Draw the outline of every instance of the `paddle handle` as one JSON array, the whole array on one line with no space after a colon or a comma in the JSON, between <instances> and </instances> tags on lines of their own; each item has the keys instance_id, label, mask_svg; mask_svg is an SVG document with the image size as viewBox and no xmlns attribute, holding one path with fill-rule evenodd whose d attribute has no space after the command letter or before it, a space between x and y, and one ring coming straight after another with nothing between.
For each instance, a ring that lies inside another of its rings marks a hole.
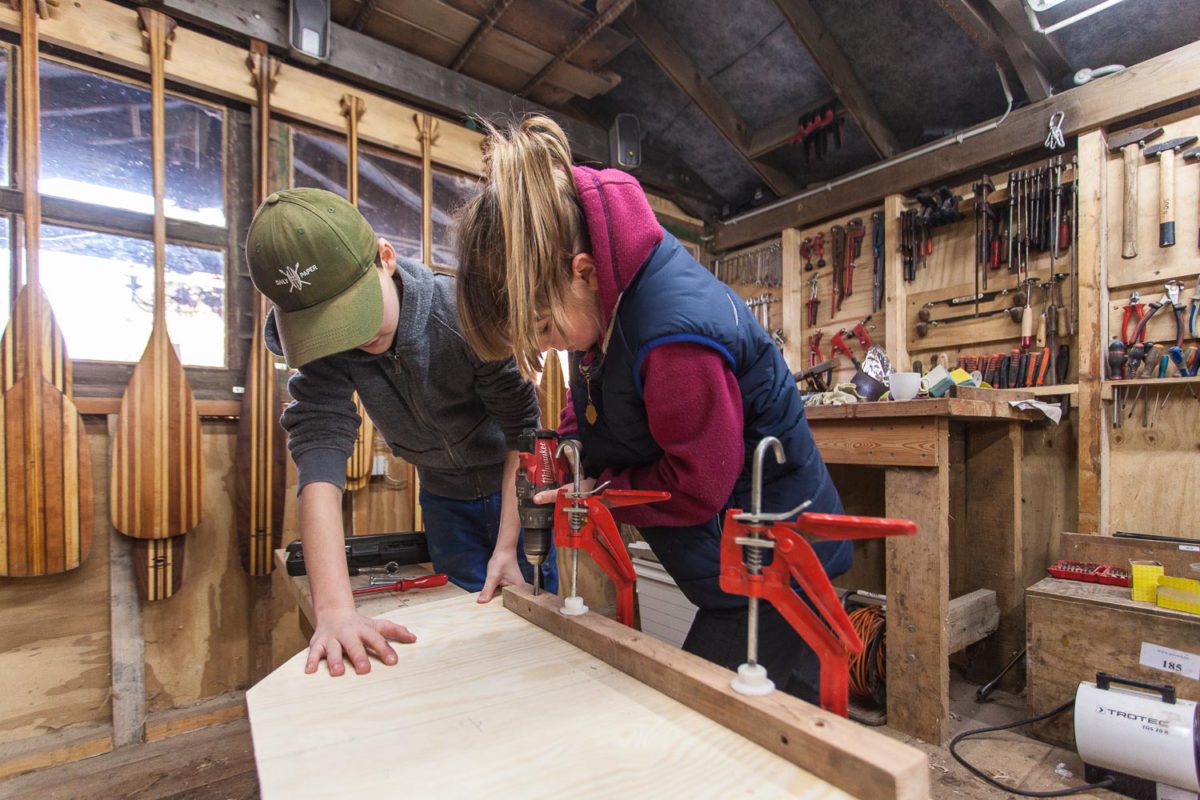
<instances>
[{"instance_id":1,"label":"paddle handle","mask_svg":"<svg viewBox=\"0 0 1200 800\"><path fill-rule=\"evenodd\" d=\"M22 168L25 260L26 266L25 284L40 292L39 253L41 215L39 184L40 156L40 98L37 2L21 2L22 31L21 36ZM28 307L25 341L30 345L30 369L34 375L41 374L41 302L36 298Z\"/></svg>"},{"instance_id":2,"label":"paddle handle","mask_svg":"<svg viewBox=\"0 0 1200 800\"><path fill-rule=\"evenodd\" d=\"M152 168L154 207L153 230L153 251L155 284L154 325L165 327L165 270L166 248L165 197L165 91L164 68L167 44L174 31L174 21L160 12L147 8L138 8L141 28L147 40L150 59Z\"/></svg>"}]
</instances>

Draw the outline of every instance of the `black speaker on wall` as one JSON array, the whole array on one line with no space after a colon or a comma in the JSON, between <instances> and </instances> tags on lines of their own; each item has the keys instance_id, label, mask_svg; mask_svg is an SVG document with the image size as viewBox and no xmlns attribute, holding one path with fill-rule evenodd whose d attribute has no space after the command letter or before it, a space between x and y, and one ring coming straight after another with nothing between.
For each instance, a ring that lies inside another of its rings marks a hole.
<instances>
[{"instance_id":1,"label":"black speaker on wall","mask_svg":"<svg viewBox=\"0 0 1200 800\"><path fill-rule=\"evenodd\" d=\"M611 166L626 170L638 169L641 163L641 142L640 125L638 119L635 115L627 113L619 113L616 117L609 132L610 154L610 160Z\"/></svg>"}]
</instances>

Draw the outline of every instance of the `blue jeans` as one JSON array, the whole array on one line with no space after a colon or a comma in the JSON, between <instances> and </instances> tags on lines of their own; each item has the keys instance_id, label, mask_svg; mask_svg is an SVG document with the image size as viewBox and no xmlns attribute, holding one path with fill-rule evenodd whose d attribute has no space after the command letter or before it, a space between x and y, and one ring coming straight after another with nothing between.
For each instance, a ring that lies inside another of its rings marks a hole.
<instances>
[{"instance_id":1,"label":"blue jeans","mask_svg":"<svg viewBox=\"0 0 1200 800\"><path fill-rule=\"evenodd\" d=\"M420 489L419 500L423 513L428 546L435 572L446 573L452 582L469 592L481 592L485 582L488 562L494 552L499 530L501 499L499 491L477 500L458 500L435 495ZM557 593L558 583L555 547L551 544L550 552L541 567L543 587L550 593ZM518 564L526 581L533 582L533 567L524 556L523 531L517 545Z\"/></svg>"}]
</instances>

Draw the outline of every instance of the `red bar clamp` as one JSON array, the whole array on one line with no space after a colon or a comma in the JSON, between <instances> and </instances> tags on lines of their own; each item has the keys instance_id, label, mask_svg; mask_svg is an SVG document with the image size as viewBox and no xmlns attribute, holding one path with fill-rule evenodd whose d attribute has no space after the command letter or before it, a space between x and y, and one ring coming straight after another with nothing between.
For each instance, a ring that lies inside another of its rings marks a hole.
<instances>
[{"instance_id":1,"label":"red bar clamp","mask_svg":"<svg viewBox=\"0 0 1200 800\"><path fill-rule=\"evenodd\" d=\"M632 490L604 490L604 484L587 492L580 490L580 467L578 444L575 440L564 440L559 446L556 456L565 448L572 450L575 481L573 489L561 487L556 497L553 524L555 545L560 548L572 548L571 594L565 598L560 613L570 616L585 614L588 609L576 592L578 554L581 550L587 553L612 581L616 591L616 619L630 628L634 622L634 593L636 573L615 521L609 509L662 501L671 498L668 492Z\"/></svg>"},{"instance_id":2,"label":"red bar clamp","mask_svg":"<svg viewBox=\"0 0 1200 800\"><path fill-rule=\"evenodd\" d=\"M787 521L810 504L810 500L785 513L762 513L761 508L761 481L763 457L768 446L774 450L778 463L784 463L783 447L775 437L765 437L756 448L752 484L752 513L736 509L727 510L722 533L720 587L724 592L750 597L747 663L740 666L732 688L744 694L767 694L775 688L757 659L757 623L759 598L771 602L817 655L820 662L820 707L846 717L848 713L848 654L863 652L863 645L809 541L802 534L830 540L860 539L916 534L917 528L913 521L802 512L795 521ZM763 564L763 550L773 550L772 563ZM791 587L794 580L807 597L812 607Z\"/></svg>"}]
</instances>

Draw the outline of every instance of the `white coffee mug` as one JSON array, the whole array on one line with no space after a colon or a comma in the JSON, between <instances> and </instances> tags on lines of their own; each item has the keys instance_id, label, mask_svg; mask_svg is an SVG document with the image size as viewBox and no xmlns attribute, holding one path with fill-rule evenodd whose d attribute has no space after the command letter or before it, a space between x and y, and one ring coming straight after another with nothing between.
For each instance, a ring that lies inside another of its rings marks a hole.
<instances>
[{"instance_id":1,"label":"white coffee mug","mask_svg":"<svg viewBox=\"0 0 1200 800\"><path fill-rule=\"evenodd\" d=\"M921 377L919 373L913 372L899 372L891 375L889 380L890 386L890 395L892 399L900 401L910 400L916 397L921 386Z\"/></svg>"}]
</instances>

